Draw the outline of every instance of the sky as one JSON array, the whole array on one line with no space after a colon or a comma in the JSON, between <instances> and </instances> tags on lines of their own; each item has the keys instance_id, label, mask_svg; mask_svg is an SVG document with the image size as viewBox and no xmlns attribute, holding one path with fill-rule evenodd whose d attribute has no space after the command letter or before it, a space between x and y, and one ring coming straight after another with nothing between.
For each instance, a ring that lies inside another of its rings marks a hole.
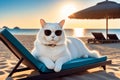
<instances>
[{"instance_id":1,"label":"sky","mask_svg":"<svg viewBox=\"0 0 120 80\"><path fill-rule=\"evenodd\" d=\"M41 27L40 23L40 19L44 19L46 22L50 22L54 23L55 22L59 22L64 19L65 19L65 23L64 28L87 28L91 29L95 28L105 28L106 22L106 20L104 19L95 20L85 19L69 19L68 16L73 13L89 7L95 5L99 2L106 1L104 0L0 0L0 28L3 28L1 27L6 26L10 28L13 28L17 26L21 28L39 28ZM120 28L120 19L110 19L109 22L109 28ZM120 3L120 0L111 0L116 2Z\"/></svg>"}]
</instances>

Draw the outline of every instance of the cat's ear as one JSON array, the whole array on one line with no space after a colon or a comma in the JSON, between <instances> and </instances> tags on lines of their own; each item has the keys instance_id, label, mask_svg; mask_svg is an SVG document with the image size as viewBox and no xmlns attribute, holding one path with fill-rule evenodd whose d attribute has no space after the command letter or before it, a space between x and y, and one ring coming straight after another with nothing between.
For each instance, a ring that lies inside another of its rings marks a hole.
<instances>
[{"instance_id":1,"label":"cat's ear","mask_svg":"<svg viewBox=\"0 0 120 80\"><path fill-rule=\"evenodd\" d=\"M65 20L63 20L59 22L59 24L62 28L65 22Z\"/></svg>"},{"instance_id":2,"label":"cat's ear","mask_svg":"<svg viewBox=\"0 0 120 80\"><path fill-rule=\"evenodd\" d=\"M46 24L45 20L44 19L40 19L40 23L42 27Z\"/></svg>"}]
</instances>

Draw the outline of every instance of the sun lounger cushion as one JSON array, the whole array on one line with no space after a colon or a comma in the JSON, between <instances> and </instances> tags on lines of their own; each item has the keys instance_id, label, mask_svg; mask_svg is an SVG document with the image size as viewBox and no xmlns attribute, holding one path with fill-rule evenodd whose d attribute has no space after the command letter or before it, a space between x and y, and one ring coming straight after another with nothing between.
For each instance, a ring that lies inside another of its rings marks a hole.
<instances>
[{"instance_id":1,"label":"sun lounger cushion","mask_svg":"<svg viewBox=\"0 0 120 80\"><path fill-rule=\"evenodd\" d=\"M98 58L89 58L91 57L87 58L80 58L74 59L65 63L62 68L62 70L75 68L84 66L92 64L99 62L106 61L107 59L107 57L105 55L104 57ZM43 66L41 69L42 72L52 72L52 70L47 69L46 66Z\"/></svg>"},{"instance_id":2,"label":"sun lounger cushion","mask_svg":"<svg viewBox=\"0 0 120 80\"><path fill-rule=\"evenodd\" d=\"M3 35L11 44L12 42L12 46L13 44L16 48L16 50L17 48L20 53L18 54L16 52L16 55L20 55L22 56L20 57L24 57L23 58L28 60L30 62L40 71L45 73L52 72L54 71L52 70L47 69L45 65L33 57L29 51L14 37L8 30L4 29L5 30L0 31L1 35ZM72 60L68 62L63 65L62 70L74 68L82 66L87 66L85 65L93 64L99 62L106 61L107 59L107 58L105 55L104 57L98 58L89 58L91 57L87 58L80 58Z\"/></svg>"}]
</instances>

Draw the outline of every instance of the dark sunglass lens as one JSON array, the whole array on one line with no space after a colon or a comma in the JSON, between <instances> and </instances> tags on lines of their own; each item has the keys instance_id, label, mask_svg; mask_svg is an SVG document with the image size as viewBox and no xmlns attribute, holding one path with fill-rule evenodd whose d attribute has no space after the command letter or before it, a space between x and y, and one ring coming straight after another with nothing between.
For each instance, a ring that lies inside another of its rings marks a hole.
<instances>
[{"instance_id":1,"label":"dark sunglass lens","mask_svg":"<svg viewBox=\"0 0 120 80\"><path fill-rule=\"evenodd\" d=\"M59 36L63 33L62 32L61 30L57 30L56 32L55 30L55 34L58 36Z\"/></svg>"},{"instance_id":2,"label":"dark sunglass lens","mask_svg":"<svg viewBox=\"0 0 120 80\"><path fill-rule=\"evenodd\" d=\"M52 32L49 30L45 30L44 32L46 36L50 36Z\"/></svg>"}]
</instances>

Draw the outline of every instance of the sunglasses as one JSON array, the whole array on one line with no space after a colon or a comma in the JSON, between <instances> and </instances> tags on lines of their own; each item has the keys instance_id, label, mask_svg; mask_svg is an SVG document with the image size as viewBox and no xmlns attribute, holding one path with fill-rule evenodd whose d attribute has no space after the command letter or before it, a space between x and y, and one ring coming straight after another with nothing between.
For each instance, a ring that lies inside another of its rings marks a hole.
<instances>
[{"instance_id":1,"label":"sunglasses","mask_svg":"<svg viewBox=\"0 0 120 80\"><path fill-rule=\"evenodd\" d=\"M47 36L50 36L52 33L52 31L50 30L44 30L44 34ZM62 34L62 30L56 30L55 33L56 36L60 36Z\"/></svg>"}]
</instances>

